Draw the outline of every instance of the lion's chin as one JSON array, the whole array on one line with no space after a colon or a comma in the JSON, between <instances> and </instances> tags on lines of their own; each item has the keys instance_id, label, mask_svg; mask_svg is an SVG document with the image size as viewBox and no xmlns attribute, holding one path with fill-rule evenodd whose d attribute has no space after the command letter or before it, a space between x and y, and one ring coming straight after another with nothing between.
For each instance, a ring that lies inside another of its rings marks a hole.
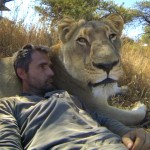
<instances>
[{"instance_id":1,"label":"lion's chin","mask_svg":"<svg viewBox=\"0 0 150 150\"><path fill-rule=\"evenodd\" d=\"M90 87L104 86L106 86L108 84L117 83L117 81L113 79L109 78L104 79L103 81L96 83L89 82L88 85Z\"/></svg>"}]
</instances>

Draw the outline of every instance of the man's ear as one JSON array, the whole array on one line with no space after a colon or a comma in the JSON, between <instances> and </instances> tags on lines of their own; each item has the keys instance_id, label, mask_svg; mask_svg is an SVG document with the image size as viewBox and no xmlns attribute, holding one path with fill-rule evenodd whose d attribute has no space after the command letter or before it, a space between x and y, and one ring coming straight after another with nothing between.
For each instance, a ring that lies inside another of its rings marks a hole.
<instances>
[{"instance_id":1,"label":"man's ear","mask_svg":"<svg viewBox=\"0 0 150 150\"><path fill-rule=\"evenodd\" d=\"M26 71L22 68L17 68L17 71L16 69L18 77L23 80L24 78L25 80L27 73L26 75Z\"/></svg>"}]
</instances>

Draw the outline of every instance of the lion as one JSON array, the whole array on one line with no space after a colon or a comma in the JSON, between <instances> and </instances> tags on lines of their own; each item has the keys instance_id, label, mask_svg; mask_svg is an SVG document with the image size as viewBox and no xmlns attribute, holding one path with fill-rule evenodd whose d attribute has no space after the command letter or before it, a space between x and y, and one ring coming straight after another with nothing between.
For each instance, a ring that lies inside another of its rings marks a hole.
<instances>
[{"instance_id":1,"label":"lion","mask_svg":"<svg viewBox=\"0 0 150 150\"><path fill-rule=\"evenodd\" d=\"M95 112L101 115L105 115L112 118L116 119L120 121L126 125L135 125L141 122L144 118L146 114L146 106L139 102L137 106L131 110L126 110L117 108L108 104L108 98L113 95L122 92L122 88L118 86L118 82L119 78L123 75L123 72L120 54L121 52L121 39L120 39L122 32L124 23L122 17L116 14L112 14L98 21L88 21L82 20L76 21L70 18L65 18L61 20L58 26L58 30L60 41L60 43L51 47L50 50L50 58L52 62L53 66L52 66L55 74L54 79L54 85L59 89L67 90L71 94L76 96L85 106L91 113ZM0 92L0 96L9 96L20 93L20 84L19 84L12 68L14 68L10 64L12 58L8 58L8 60L4 59L6 60L1 60L0 65L3 71L3 78L1 77L0 85L3 85ZM10 69L5 70L6 66Z\"/></svg>"}]
</instances>

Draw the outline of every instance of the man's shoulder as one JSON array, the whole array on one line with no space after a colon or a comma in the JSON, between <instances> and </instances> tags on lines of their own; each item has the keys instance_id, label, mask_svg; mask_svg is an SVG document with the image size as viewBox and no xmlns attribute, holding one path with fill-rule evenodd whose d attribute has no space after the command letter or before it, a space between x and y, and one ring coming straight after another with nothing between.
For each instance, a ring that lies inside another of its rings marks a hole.
<instances>
[{"instance_id":1,"label":"man's shoulder","mask_svg":"<svg viewBox=\"0 0 150 150\"><path fill-rule=\"evenodd\" d=\"M0 101L4 101L17 99L21 96L18 95L13 96L5 97L0 98Z\"/></svg>"},{"instance_id":2,"label":"man's shoulder","mask_svg":"<svg viewBox=\"0 0 150 150\"><path fill-rule=\"evenodd\" d=\"M14 95L16 96L6 97L0 98L0 103L6 102L6 103L10 102L21 101L22 100L21 96L17 95Z\"/></svg>"},{"instance_id":3,"label":"man's shoulder","mask_svg":"<svg viewBox=\"0 0 150 150\"><path fill-rule=\"evenodd\" d=\"M4 97L0 99L0 102L21 102L32 101L33 100L34 102L35 96L26 96L20 95L16 95L14 96L8 97Z\"/></svg>"}]
</instances>

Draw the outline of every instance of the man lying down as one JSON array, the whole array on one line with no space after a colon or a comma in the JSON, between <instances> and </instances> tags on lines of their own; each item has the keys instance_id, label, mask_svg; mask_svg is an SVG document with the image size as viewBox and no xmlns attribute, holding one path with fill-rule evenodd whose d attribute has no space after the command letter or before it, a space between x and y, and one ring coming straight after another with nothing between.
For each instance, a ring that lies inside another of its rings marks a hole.
<instances>
[{"instance_id":1,"label":"man lying down","mask_svg":"<svg viewBox=\"0 0 150 150\"><path fill-rule=\"evenodd\" d=\"M52 82L52 78L54 74L51 68L51 62L49 58L47 48L39 46L34 46L28 44L16 53L14 64L15 71L22 84L22 92L19 96L2 98L0 101L0 149L5 150L19 150L23 149L28 150L45 150L49 149L56 150L97 150L128 150L126 149L135 150L150 150L150 135L142 129L132 129L123 125L118 121L101 116L93 112L93 114L88 114L88 110L74 97L70 95L65 91L58 91L53 89Z\"/></svg>"}]
</instances>

